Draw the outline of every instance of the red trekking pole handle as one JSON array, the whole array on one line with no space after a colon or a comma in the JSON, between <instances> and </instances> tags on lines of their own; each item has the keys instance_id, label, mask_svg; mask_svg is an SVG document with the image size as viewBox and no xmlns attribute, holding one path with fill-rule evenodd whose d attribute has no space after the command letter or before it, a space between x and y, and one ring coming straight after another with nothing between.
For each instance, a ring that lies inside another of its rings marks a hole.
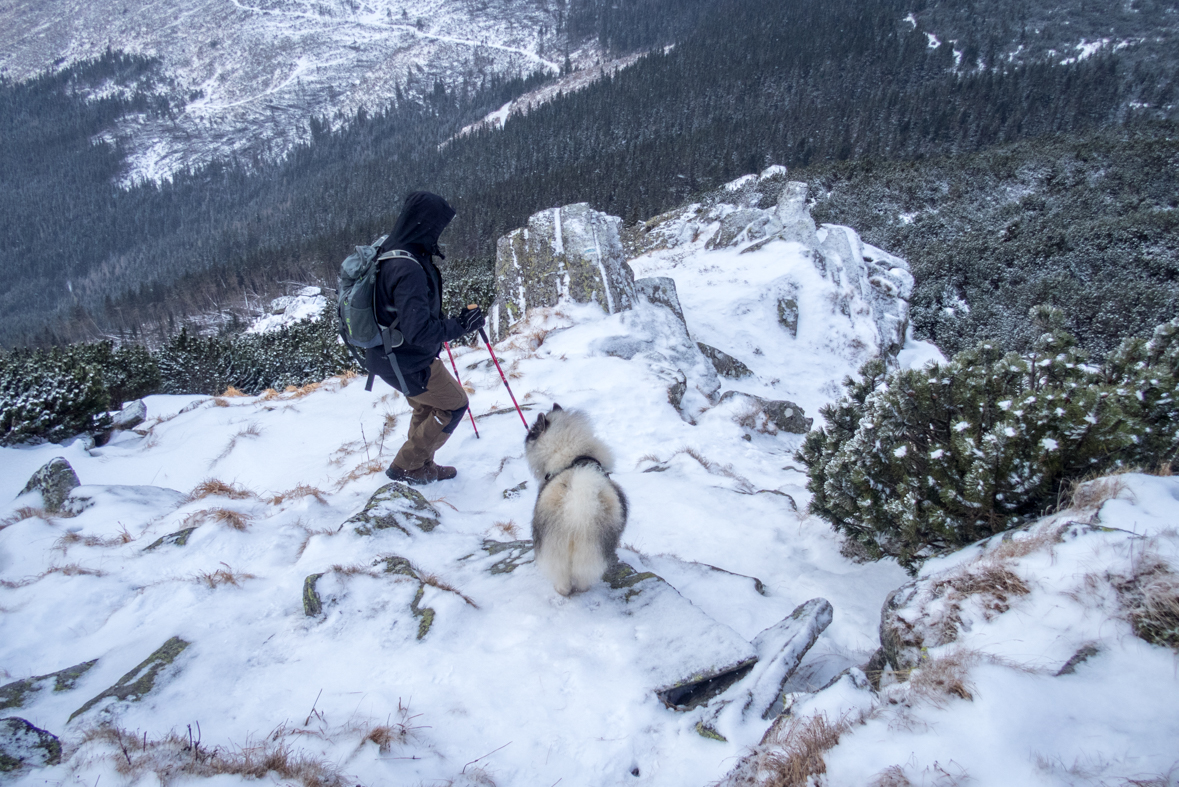
<instances>
[{"instance_id":1,"label":"red trekking pole handle","mask_svg":"<svg viewBox=\"0 0 1179 787\"><path fill-rule=\"evenodd\" d=\"M529 429L528 424L512 392L505 375L500 366L484 329L482 327L478 329L480 335L488 349L494 363L518 413L526 429Z\"/></svg>"},{"instance_id":2,"label":"red trekking pole handle","mask_svg":"<svg viewBox=\"0 0 1179 787\"><path fill-rule=\"evenodd\" d=\"M461 380L458 373L456 364L450 347L448 342L444 342L444 346L446 347L454 372L456 381L462 386ZM467 410L469 416L477 439L481 439L470 407L468 407Z\"/></svg>"}]
</instances>

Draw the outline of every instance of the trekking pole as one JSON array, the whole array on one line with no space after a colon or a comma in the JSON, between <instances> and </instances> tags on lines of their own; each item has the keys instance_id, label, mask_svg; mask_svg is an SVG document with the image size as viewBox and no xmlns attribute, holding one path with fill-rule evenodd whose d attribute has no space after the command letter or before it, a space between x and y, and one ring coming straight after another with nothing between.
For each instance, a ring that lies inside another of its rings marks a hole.
<instances>
[{"instance_id":1,"label":"trekking pole","mask_svg":"<svg viewBox=\"0 0 1179 787\"><path fill-rule=\"evenodd\" d=\"M444 342L444 346L446 347L454 372L456 380L461 388L462 384L458 373L456 364L448 342ZM469 416L477 439L481 439L472 413L469 406L467 410Z\"/></svg>"},{"instance_id":2,"label":"trekking pole","mask_svg":"<svg viewBox=\"0 0 1179 787\"><path fill-rule=\"evenodd\" d=\"M500 366L490 343L487 335L483 328L479 328L479 333L484 342L501 377L516 409L519 414L526 429L529 429L528 424L512 392L505 375Z\"/></svg>"}]
</instances>

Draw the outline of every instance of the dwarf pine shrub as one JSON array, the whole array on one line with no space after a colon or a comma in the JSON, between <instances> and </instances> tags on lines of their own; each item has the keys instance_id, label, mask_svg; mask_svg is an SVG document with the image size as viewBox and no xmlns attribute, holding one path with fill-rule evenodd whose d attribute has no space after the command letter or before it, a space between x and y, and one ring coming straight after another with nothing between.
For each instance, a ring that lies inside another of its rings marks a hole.
<instances>
[{"instance_id":1,"label":"dwarf pine shrub","mask_svg":"<svg viewBox=\"0 0 1179 787\"><path fill-rule=\"evenodd\" d=\"M107 414L109 396L103 383L101 372L97 367L83 364L66 350L57 349L50 351L17 351L0 358L0 444L5 445L22 442L59 441L83 432L93 432L109 428L110 420Z\"/></svg>"},{"instance_id":2,"label":"dwarf pine shrub","mask_svg":"<svg viewBox=\"0 0 1179 787\"><path fill-rule=\"evenodd\" d=\"M797 456L808 468L811 509L876 557L893 556L911 570L926 557L1018 525L1054 506L1063 483L1086 474L1125 465L1154 465L1174 458L1179 414L1175 397L1179 350L1179 321L1160 326L1151 341L1128 340L1104 367L1090 364L1071 335L1063 331L1060 311L1038 306L1032 314L1042 332L1029 354L1007 353L988 343L957 354L947 364L888 373L879 359L864 365L859 380L845 380L846 396L821 410L828 426L809 434Z\"/></svg>"}]
</instances>

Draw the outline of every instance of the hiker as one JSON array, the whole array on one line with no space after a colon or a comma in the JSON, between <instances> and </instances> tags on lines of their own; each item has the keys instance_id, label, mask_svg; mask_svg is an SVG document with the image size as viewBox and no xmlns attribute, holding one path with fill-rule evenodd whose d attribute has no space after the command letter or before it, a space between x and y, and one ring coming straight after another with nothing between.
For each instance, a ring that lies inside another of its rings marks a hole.
<instances>
[{"instance_id":1,"label":"hiker","mask_svg":"<svg viewBox=\"0 0 1179 787\"><path fill-rule=\"evenodd\" d=\"M427 192L416 192L408 196L393 230L378 247L379 255L407 251L412 258L403 255L383 258L376 278L375 307L377 323L388 327L399 316L398 327L405 341L393 349L391 359L380 346L366 349L366 368L405 395L413 410L407 439L385 473L391 479L420 485L457 476L456 468L435 464L434 456L462 420L469 404L466 393L438 358L444 344L482 327L486 321L481 308L466 308L452 318L442 316L442 277L432 257L446 258L438 247L438 238L456 214L443 197Z\"/></svg>"}]
</instances>

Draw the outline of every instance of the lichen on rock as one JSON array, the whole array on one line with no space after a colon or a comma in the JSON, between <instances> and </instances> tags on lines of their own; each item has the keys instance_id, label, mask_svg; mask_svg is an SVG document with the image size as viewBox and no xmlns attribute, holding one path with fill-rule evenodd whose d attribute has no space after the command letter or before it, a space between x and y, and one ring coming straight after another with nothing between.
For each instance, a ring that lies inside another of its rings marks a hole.
<instances>
[{"instance_id":1,"label":"lichen on rock","mask_svg":"<svg viewBox=\"0 0 1179 787\"><path fill-rule=\"evenodd\" d=\"M322 600L316 589L316 582L325 574L321 573L316 573L305 578L303 589L303 606L305 615L309 617L314 617L320 615L323 610Z\"/></svg>"},{"instance_id":2,"label":"lichen on rock","mask_svg":"<svg viewBox=\"0 0 1179 787\"><path fill-rule=\"evenodd\" d=\"M0 718L0 773L12 773L25 768L36 768L60 764L62 755L62 747L58 738L45 730L39 728L24 719L16 717Z\"/></svg>"},{"instance_id":3,"label":"lichen on rock","mask_svg":"<svg viewBox=\"0 0 1179 787\"><path fill-rule=\"evenodd\" d=\"M0 710L22 707L30 695L38 694L52 681L53 685L52 692L62 692L74 689L77 681L97 663L97 658L60 671L13 682L0 687Z\"/></svg>"},{"instance_id":4,"label":"lichen on rock","mask_svg":"<svg viewBox=\"0 0 1179 787\"><path fill-rule=\"evenodd\" d=\"M533 561L523 559L533 551L533 542L529 540L519 540L508 542L500 542L492 540L483 540L482 548L493 556L505 551L509 551L508 555L491 566L488 571L493 574L510 574L519 566Z\"/></svg>"},{"instance_id":5,"label":"lichen on rock","mask_svg":"<svg viewBox=\"0 0 1179 787\"><path fill-rule=\"evenodd\" d=\"M416 490L404 483L396 482L384 485L374 493L363 510L346 520L345 524L355 525L354 531L360 535L372 535L378 531L393 528L410 535L410 525L424 532L430 532L438 526L440 519L439 512Z\"/></svg>"},{"instance_id":6,"label":"lichen on rock","mask_svg":"<svg viewBox=\"0 0 1179 787\"><path fill-rule=\"evenodd\" d=\"M154 688L158 679L165 668L173 664L176 658L191 644L178 637L172 637L140 664L126 674L110 688L96 696L70 715L68 722L93 708L105 700L126 701L134 702L140 700Z\"/></svg>"},{"instance_id":7,"label":"lichen on rock","mask_svg":"<svg viewBox=\"0 0 1179 787\"><path fill-rule=\"evenodd\" d=\"M37 492L41 494L45 510L52 513L60 512L71 490L81 485L78 477L69 462L63 457L55 457L35 472L21 491L21 495L32 492Z\"/></svg>"},{"instance_id":8,"label":"lichen on rock","mask_svg":"<svg viewBox=\"0 0 1179 787\"><path fill-rule=\"evenodd\" d=\"M151 551L166 544L178 546L185 546L190 536L198 528L194 526L162 536L151 544L145 547L143 551Z\"/></svg>"},{"instance_id":9,"label":"lichen on rock","mask_svg":"<svg viewBox=\"0 0 1179 787\"><path fill-rule=\"evenodd\" d=\"M610 315L631 308L635 298L633 273L627 265L620 234L622 219L593 210L586 202L538 212L528 219L527 225L500 238L497 247L495 299L490 313L489 328L495 339L504 338L525 315L528 309L555 306L563 302L596 303Z\"/></svg>"}]
</instances>

